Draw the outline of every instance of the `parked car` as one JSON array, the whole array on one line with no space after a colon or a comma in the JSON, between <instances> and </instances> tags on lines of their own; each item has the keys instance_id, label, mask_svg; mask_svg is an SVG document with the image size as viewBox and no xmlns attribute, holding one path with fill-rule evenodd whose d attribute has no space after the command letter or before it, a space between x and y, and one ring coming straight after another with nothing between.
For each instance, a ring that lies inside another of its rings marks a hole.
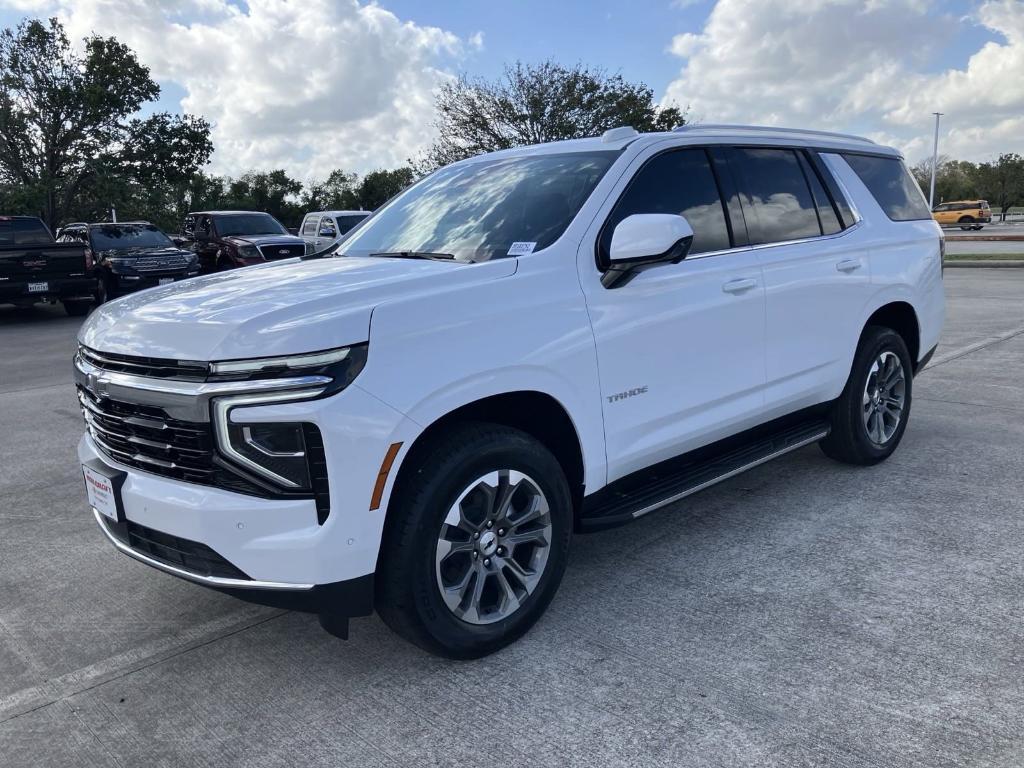
<instances>
[{"instance_id":1,"label":"parked car","mask_svg":"<svg viewBox=\"0 0 1024 768\"><path fill-rule=\"evenodd\" d=\"M299 233L303 240L311 246L313 252L319 252L340 241L359 224L372 214L368 211L321 211L307 213L303 219Z\"/></svg>"},{"instance_id":2,"label":"parked car","mask_svg":"<svg viewBox=\"0 0 1024 768\"><path fill-rule=\"evenodd\" d=\"M61 301L68 315L81 316L87 313L92 303L96 284L91 257L83 245L56 242L45 224L38 217L24 216L0 216L0 302L25 307L41 302L55 303Z\"/></svg>"},{"instance_id":3,"label":"parked car","mask_svg":"<svg viewBox=\"0 0 1024 768\"><path fill-rule=\"evenodd\" d=\"M176 246L166 234L148 221L110 223L78 223L65 226L60 231L59 241L84 245L92 255L96 280L96 302L100 304L127 293L188 278L199 274L198 256L192 252Z\"/></svg>"},{"instance_id":4,"label":"parked car","mask_svg":"<svg viewBox=\"0 0 1024 768\"><path fill-rule=\"evenodd\" d=\"M190 247L199 256L202 272L214 272L271 261L301 256L308 252L305 240L292 234L270 214L259 212L237 211L207 211L188 213L184 220L181 234L176 240L177 244Z\"/></svg>"},{"instance_id":5,"label":"parked car","mask_svg":"<svg viewBox=\"0 0 1024 768\"><path fill-rule=\"evenodd\" d=\"M941 203L932 209L933 218L942 226L959 226L963 230L981 230L985 224L989 224L992 219L991 210L988 202L984 200L972 200L970 201L954 201Z\"/></svg>"},{"instance_id":6,"label":"parked car","mask_svg":"<svg viewBox=\"0 0 1024 768\"><path fill-rule=\"evenodd\" d=\"M434 653L463 659L490 653L522 635L546 609L561 581L573 533L626 523L790 451L815 443L832 459L865 467L887 459L901 442L910 415L913 381L938 344L944 313L941 231L897 151L858 137L812 131L700 125L646 136L624 127L598 137L480 155L441 169L397 196L343 242L343 258L302 261L204 278L101 308L81 329L74 367L87 432L78 446L94 518L116 549L165 572L255 601L317 612L327 630L345 636L349 617L376 610L396 632Z\"/></svg>"}]
</instances>

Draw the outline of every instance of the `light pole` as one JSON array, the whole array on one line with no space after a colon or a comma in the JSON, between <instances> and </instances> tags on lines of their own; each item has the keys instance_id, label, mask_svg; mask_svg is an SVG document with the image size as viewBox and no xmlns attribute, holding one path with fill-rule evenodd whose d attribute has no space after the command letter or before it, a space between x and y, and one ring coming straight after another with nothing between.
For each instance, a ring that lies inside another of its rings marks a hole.
<instances>
[{"instance_id":1,"label":"light pole","mask_svg":"<svg viewBox=\"0 0 1024 768\"><path fill-rule=\"evenodd\" d=\"M935 112L935 125L933 151L931 170L930 190L929 199L929 207L934 209L934 201L935 185L937 169L939 126L940 118L943 113Z\"/></svg>"}]
</instances>

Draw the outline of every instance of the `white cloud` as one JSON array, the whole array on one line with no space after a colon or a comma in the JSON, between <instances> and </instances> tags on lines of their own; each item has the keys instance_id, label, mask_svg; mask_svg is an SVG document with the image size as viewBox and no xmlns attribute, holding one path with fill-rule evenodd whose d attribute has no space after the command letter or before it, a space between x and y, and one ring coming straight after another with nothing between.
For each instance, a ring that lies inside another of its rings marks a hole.
<instances>
[{"instance_id":1,"label":"white cloud","mask_svg":"<svg viewBox=\"0 0 1024 768\"><path fill-rule=\"evenodd\" d=\"M783 0L719 0L701 32L677 35L669 51L686 60L679 75L667 88L665 100L691 105L692 114L707 122L747 122L855 130L900 148L913 161L930 153L934 110L943 112L942 153L966 159L987 159L1000 151L1024 152L1024 0L986 0L972 17L959 19L937 12L928 0L805 0L799 4ZM957 31L957 24L981 24L1000 38L977 49L963 68L927 73L924 64L939 53Z\"/></svg>"},{"instance_id":2,"label":"white cloud","mask_svg":"<svg viewBox=\"0 0 1024 768\"><path fill-rule=\"evenodd\" d=\"M381 7L352 0L251 0L242 8L224 0L53 0L7 0L34 7L39 14L55 10L74 39L95 32L116 37L133 48L159 82L179 84L186 92L180 108L205 117L213 123L214 172L236 174L246 169L283 167L301 178L321 177L338 167L359 172L402 164L432 140L433 92L450 74L447 68L483 45L482 34L465 41L445 30L403 21Z\"/></svg>"}]
</instances>

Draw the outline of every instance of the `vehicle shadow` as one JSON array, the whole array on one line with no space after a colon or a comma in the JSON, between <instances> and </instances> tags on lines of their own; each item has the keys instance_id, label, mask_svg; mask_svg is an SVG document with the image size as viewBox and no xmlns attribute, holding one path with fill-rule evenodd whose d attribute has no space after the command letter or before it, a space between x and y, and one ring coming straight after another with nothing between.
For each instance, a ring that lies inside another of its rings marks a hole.
<instances>
[{"instance_id":1,"label":"vehicle shadow","mask_svg":"<svg viewBox=\"0 0 1024 768\"><path fill-rule=\"evenodd\" d=\"M0 328L42 323L55 323L63 321L67 325L76 326L82 322L84 318L68 316L61 305L37 304L28 307L19 307L8 305L0 305Z\"/></svg>"}]
</instances>

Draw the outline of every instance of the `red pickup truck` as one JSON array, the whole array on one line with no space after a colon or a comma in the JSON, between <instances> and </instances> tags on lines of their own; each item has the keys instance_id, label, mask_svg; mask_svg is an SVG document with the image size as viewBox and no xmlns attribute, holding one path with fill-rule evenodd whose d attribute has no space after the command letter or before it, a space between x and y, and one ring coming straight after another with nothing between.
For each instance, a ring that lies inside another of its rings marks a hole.
<instances>
[{"instance_id":1,"label":"red pickup truck","mask_svg":"<svg viewBox=\"0 0 1024 768\"><path fill-rule=\"evenodd\" d=\"M51 303L61 302L69 315L81 316L87 313L95 298L96 284L91 255L83 244L67 243L56 243L52 234L38 217L20 216L0 216L0 303L28 306L43 301Z\"/></svg>"}]
</instances>

